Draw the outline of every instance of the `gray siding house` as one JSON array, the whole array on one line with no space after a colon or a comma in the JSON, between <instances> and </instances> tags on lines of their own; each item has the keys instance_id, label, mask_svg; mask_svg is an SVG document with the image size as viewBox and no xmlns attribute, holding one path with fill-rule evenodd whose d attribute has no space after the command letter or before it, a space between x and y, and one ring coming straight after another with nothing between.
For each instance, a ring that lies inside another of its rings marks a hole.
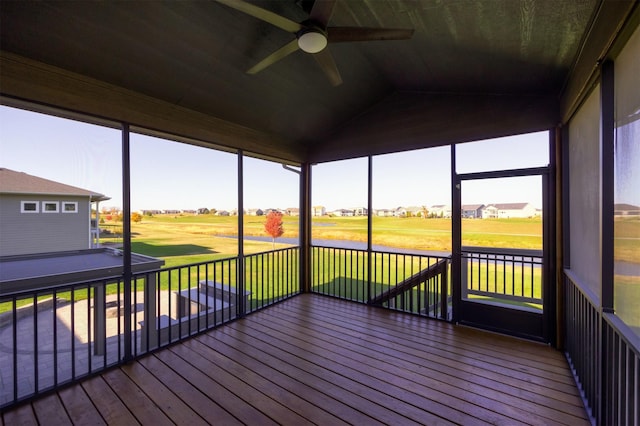
<instances>
[{"instance_id":1,"label":"gray siding house","mask_svg":"<svg viewBox=\"0 0 640 426\"><path fill-rule=\"evenodd\" d=\"M89 249L95 247L97 239L97 226L92 230L91 205L96 202L95 210L99 211L97 203L110 199L102 194L0 167L0 256L19 255Z\"/></svg>"}]
</instances>

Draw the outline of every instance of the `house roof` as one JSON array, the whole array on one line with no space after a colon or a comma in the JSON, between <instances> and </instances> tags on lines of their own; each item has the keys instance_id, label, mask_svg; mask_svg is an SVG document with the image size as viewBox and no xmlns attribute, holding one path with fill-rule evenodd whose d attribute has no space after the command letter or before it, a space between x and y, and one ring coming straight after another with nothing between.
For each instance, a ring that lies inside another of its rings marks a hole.
<instances>
[{"instance_id":1,"label":"house roof","mask_svg":"<svg viewBox=\"0 0 640 426\"><path fill-rule=\"evenodd\" d=\"M500 210L521 210L525 208L531 203L527 203L525 202L523 203L494 203L490 204L490 205L495 207Z\"/></svg>"},{"instance_id":2,"label":"house roof","mask_svg":"<svg viewBox=\"0 0 640 426\"><path fill-rule=\"evenodd\" d=\"M638 211L640 210L640 206L633 205L624 203L614 204L614 209L620 211Z\"/></svg>"},{"instance_id":3,"label":"house roof","mask_svg":"<svg viewBox=\"0 0 640 426\"><path fill-rule=\"evenodd\" d=\"M5 168L0 168L0 193L9 194L42 195L72 196L85 197L91 197L91 201L103 201L111 199L103 194L92 191L68 185L39 177Z\"/></svg>"},{"instance_id":4,"label":"house roof","mask_svg":"<svg viewBox=\"0 0 640 426\"><path fill-rule=\"evenodd\" d=\"M465 204L467 205L462 205L462 210L476 210L485 206L484 204Z\"/></svg>"},{"instance_id":5,"label":"house roof","mask_svg":"<svg viewBox=\"0 0 640 426\"><path fill-rule=\"evenodd\" d=\"M329 26L414 29L413 38L406 40L331 43L328 47L344 83L333 88L312 56L299 50L252 76L245 71L295 38L293 34L215 1L145 2L100 1L96 2L46 0L37 2L5 1L0 8L0 65L2 102L22 107L25 100L35 102L47 111L87 120L80 112L115 125L125 121L135 130L214 147L241 149L248 154L287 161L314 163L436 146L549 129L569 119L590 87L592 78L639 2L633 1L571 0L419 0L336 0ZM308 19L313 0L245 0L297 23Z\"/></svg>"}]
</instances>

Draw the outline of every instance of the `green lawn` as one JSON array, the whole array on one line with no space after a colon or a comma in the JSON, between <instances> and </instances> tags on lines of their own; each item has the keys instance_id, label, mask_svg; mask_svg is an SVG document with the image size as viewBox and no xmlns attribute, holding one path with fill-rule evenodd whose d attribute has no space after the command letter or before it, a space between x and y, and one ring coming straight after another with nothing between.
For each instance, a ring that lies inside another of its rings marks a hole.
<instances>
[{"instance_id":1,"label":"green lawn","mask_svg":"<svg viewBox=\"0 0 640 426\"><path fill-rule=\"evenodd\" d=\"M238 252L238 239L225 237L237 235L237 216L224 217L211 215L158 215L153 217L144 216L142 222L132 224L132 247L134 252L160 258L165 261L165 268L235 257ZM373 217L373 244L408 249L446 251L451 251L451 219L398 218L394 217ZM525 219L462 219L463 245L474 246L541 249L542 218ZM365 242L367 237L367 217L314 217L312 230L314 239L333 239ZM640 219L626 219L616 222L616 260L637 261L640 256L640 240L627 237L640 235ZM360 267L350 264L359 260L338 257L343 273L341 277L315 276L322 272L314 270L314 276L324 282L342 286L334 289L355 298L362 298L360 284L367 281ZM245 216L244 221L244 231L247 236L267 236L264 230L265 216ZM244 240L244 254L251 254L273 250L272 242ZM298 217L284 217L284 237L298 237ZM393 280L376 270L372 280L382 288L389 286ZM540 278L537 270L533 283L526 284L526 294L533 285L535 297L539 297ZM119 224L114 221L105 224L116 236L111 239L117 243ZM386 271L402 277L408 273L404 267L394 267ZM176 272L171 272L171 288L181 280L188 282L187 276L179 278ZM493 284L498 290L511 284L498 281ZM160 281L164 289L169 287L169 277ZM197 272L189 271L192 282L197 282ZM276 242L275 248L283 248L289 245ZM87 297L80 291L75 294L75 298ZM278 296L273 294L264 294L269 298ZM250 272L260 275L262 270Z\"/></svg>"}]
</instances>

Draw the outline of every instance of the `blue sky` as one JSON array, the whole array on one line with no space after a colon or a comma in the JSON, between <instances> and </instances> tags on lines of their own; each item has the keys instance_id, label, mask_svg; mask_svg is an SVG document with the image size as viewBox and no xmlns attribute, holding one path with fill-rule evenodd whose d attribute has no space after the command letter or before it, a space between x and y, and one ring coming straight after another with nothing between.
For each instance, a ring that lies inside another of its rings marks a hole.
<instances>
[{"instance_id":1,"label":"blue sky","mask_svg":"<svg viewBox=\"0 0 640 426\"><path fill-rule=\"evenodd\" d=\"M121 133L117 130L7 107L0 106L0 166L102 193L112 198L100 206L121 207ZM237 179L237 157L230 153L134 134L131 138L132 209L193 209L204 207L230 210L236 207ZM376 156L373 160L373 208L388 208L440 204L450 204L450 147L440 147L402 153ZM545 132L516 137L457 145L458 173L547 165L548 161L546 150L548 136ZM312 204L325 206L329 210L367 205L367 158L315 165L312 177L313 193ZM287 170L277 163L244 157L244 208L298 207L298 175ZM539 179L530 180L467 182L463 187L463 203L480 203L529 201L539 205L540 193Z\"/></svg>"}]
</instances>

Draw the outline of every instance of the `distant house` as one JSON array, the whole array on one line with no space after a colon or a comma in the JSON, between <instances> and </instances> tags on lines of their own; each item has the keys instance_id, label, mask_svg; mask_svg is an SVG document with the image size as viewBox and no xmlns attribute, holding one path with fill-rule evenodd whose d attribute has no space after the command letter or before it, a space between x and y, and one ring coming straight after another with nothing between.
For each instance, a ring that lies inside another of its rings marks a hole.
<instances>
[{"instance_id":1,"label":"distant house","mask_svg":"<svg viewBox=\"0 0 640 426\"><path fill-rule=\"evenodd\" d=\"M286 214L290 216L299 216L299 208L292 207L285 209Z\"/></svg>"},{"instance_id":2,"label":"distant house","mask_svg":"<svg viewBox=\"0 0 640 426\"><path fill-rule=\"evenodd\" d=\"M334 216L345 217L350 217L354 216L354 210L348 209L338 209L333 211L329 213Z\"/></svg>"},{"instance_id":3,"label":"distant house","mask_svg":"<svg viewBox=\"0 0 640 426\"><path fill-rule=\"evenodd\" d=\"M102 194L4 168L0 168L0 256L18 255L80 250L98 247L98 217L92 222L92 207L99 215L99 202L111 199Z\"/></svg>"},{"instance_id":4,"label":"distant house","mask_svg":"<svg viewBox=\"0 0 640 426\"><path fill-rule=\"evenodd\" d=\"M629 204L614 204L614 216L640 216L640 206L637 206Z\"/></svg>"},{"instance_id":5,"label":"distant house","mask_svg":"<svg viewBox=\"0 0 640 426\"><path fill-rule=\"evenodd\" d=\"M248 209L247 214L250 216L260 216L264 215L264 211L263 210L258 208L259 209Z\"/></svg>"},{"instance_id":6,"label":"distant house","mask_svg":"<svg viewBox=\"0 0 640 426\"><path fill-rule=\"evenodd\" d=\"M481 213L481 217L484 219L489 218L498 218L498 209L496 206L492 205L488 205L483 208Z\"/></svg>"},{"instance_id":7,"label":"distant house","mask_svg":"<svg viewBox=\"0 0 640 426\"><path fill-rule=\"evenodd\" d=\"M322 216L326 215L326 210L324 206L314 206L312 209L312 215L315 216Z\"/></svg>"},{"instance_id":8,"label":"distant house","mask_svg":"<svg viewBox=\"0 0 640 426\"><path fill-rule=\"evenodd\" d=\"M462 217L465 218L482 218L482 209L486 206L483 204L468 204L466 205L462 205Z\"/></svg>"},{"instance_id":9,"label":"distant house","mask_svg":"<svg viewBox=\"0 0 640 426\"><path fill-rule=\"evenodd\" d=\"M447 205L433 205L427 210L429 210L429 214L430 216L446 218L450 218L451 216L451 207Z\"/></svg>"},{"instance_id":10,"label":"distant house","mask_svg":"<svg viewBox=\"0 0 640 426\"><path fill-rule=\"evenodd\" d=\"M509 203L489 204L497 209L497 218L528 218L536 216L537 212L535 207L532 204L524 202L525 203Z\"/></svg>"},{"instance_id":11,"label":"distant house","mask_svg":"<svg viewBox=\"0 0 640 426\"><path fill-rule=\"evenodd\" d=\"M395 210L385 209L377 209L374 213L378 216L385 217L394 216L395 212Z\"/></svg>"},{"instance_id":12,"label":"distant house","mask_svg":"<svg viewBox=\"0 0 640 426\"><path fill-rule=\"evenodd\" d=\"M353 209L355 217L356 216L367 216L368 214L368 209L365 207L358 207Z\"/></svg>"}]
</instances>

